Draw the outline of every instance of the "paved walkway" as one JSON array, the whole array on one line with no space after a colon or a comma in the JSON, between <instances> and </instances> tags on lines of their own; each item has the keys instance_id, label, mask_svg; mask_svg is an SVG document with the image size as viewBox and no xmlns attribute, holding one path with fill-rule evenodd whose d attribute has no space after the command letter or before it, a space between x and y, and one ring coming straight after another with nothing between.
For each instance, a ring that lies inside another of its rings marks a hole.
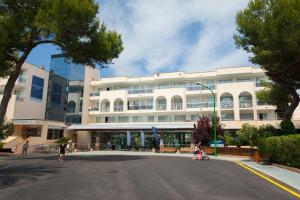
<instances>
[{"instance_id":1,"label":"paved walkway","mask_svg":"<svg viewBox=\"0 0 300 200\"><path fill-rule=\"evenodd\" d=\"M255 162L251 161L242 161L242 163L254 169L272 177L286 184L291 186L296 189L300 191L300 173L295 172L285 169L275 166L271 165L267 165L259 164Z\"/></svg>"}]
</instances>

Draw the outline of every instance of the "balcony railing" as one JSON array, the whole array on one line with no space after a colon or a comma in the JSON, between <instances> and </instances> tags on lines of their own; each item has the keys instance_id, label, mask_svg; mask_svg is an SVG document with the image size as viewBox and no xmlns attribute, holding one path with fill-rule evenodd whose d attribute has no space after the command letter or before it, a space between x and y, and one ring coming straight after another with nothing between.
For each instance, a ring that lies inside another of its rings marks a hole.
<instances>
[{"instance_id":1,"label":"balcony railing","mask_svg":"<svg viewBox=\"0 0 300 200\"><path fill-rule=\"evenodd\" d=\"M153 93L153 89L129 89L128 92L128 94L140 94L149 93Z\"/></svg>"},{"instance_id":2,"label":"balcony railing","mask_svg":"<svg viewBox=\"0 0 300 200\"><path fill-rule=\"evenodd\" d=\"M252 100L240 100L239 105L240 108L252 108L253 106Z\"/></svg>"},{"instance_id":3,"label":"balcony railing","mask_svg":"<svg viewBox=\"0 0 300 200\"><path fill-rule=\"evenodd\" d=\"M233 101L229 101L223 102L221 100L221 108L224 109L228 109L233 108Z\"/></svg>"},{"instance_id":4,"label":"balcony railing","mask_svg":"<svg viewBox=\"0 0 300 200\"><path fill-rule=\"evenodd\" d=\"M128 108L128 110L152 110L153 109L153 105L129 105Z\"/></svg>"},{"instance_id":5,"label":"balcony railing","mask_svg":"<svg viewBox=\"0 0 300 200\"><path fill-rule=\"evenodd\" d=\"M166 110L167 106L166 104L156 104L156 110Z\"/></svg>"},{"instance_id":6,"label":"balcony railing","mask_svg":"<svg viewBox=\"0 0 300 200\"><path fill-rule=\"evenodd\" d=\"M186 87L188 91L192 91L203 90L207 90L207 88L202 86L188 86ZM213 90L214 88L215 90L215 85L208 85L209 88Z\"/></svg>"},{"instance_id":7,"label":"balcony railing","mask_svg":"<svg viewBox=\"0 0 300 200\"><path fill-rule=\"evenodd\" d=\"M88 109L90 110L88 111L99 111L99 107L92 107Z\"/></svg>"},{"instance_id":8,"label":"balcony railing","mask_svg":"<svg viewBox=\"0 0 300 200\"><path fill-rule=\"evenodd\" d=\"M259 101L258 99L257 104L258 105L272 105L268 102L264 101Z\"/></svg>"},{"instance_id":9,"label":"balcony railing","mask_svg":"<svg viewBox=\"0 0 300 200\"><path fill-rule=\"evenodd\" d=\"M117 106L115 107L114 108L115 113L116 112L120 112L123 111L123 106Z\"/></svg>"},{"instance_id":10,"label":"balcony railing","mask_svg":"<svg viewBox=\"0 0 300 200\"><path fill-rule=\"evenodd\" d=\"M101 112L110 112L110 107L102 107L101 110Z\"/></svg>"},{"instance_id":11,"label":"balcony railing","mask_svg":"<svg viewBox=\"0 0 300 200\"><path fill-rule=\"evenodd\" d=\"M183 108L183 107L182 103L172 103L172 110L182 110Z\"/></svg>"},{"instance_id":12,"label":"balcony railing","mask_svg":"<svg viewBox=\"0 0 300 200\"><path fill-rule=\"evenodd\" d=\"M213 107L213 102L201 102L199 103L189 103L187 104L187 108L209 108Z\"/></svg>"},{"instance_id":13,"label":"balcony railing","mask_svg":"<svg viewBox=\"0 0 300 200\"><path fill-rule=\"evenodd\" d=\"M100 96L100 92L92 92L91 94L90 92L90 97Z\"/></svg>"}]
</instances>

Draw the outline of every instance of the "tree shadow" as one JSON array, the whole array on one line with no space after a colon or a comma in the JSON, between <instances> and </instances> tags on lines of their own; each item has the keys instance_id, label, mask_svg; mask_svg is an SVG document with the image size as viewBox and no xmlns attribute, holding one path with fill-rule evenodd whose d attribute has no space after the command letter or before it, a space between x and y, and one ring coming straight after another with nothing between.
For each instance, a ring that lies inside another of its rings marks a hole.
<instances>
[{"instance_id":1,"label":"tree shadow","mask_svg":"<svg viewBox=\"0 0 300 200\"><path fill-rule=\"evenodd\" d=\"M38 181L40 178L48 174L53 174L58 173L60 172L59 168L61 168L59 166L55 167L56 166L33 166L29 164L25 164L27 165L11 166L6 166L0 169L0 189L8 188L8 187L20 185Z\"/></svg>"},{"instance_id":2,"label":"tree shadow","mask_svg":"<svg viewBox=\"0 0 300 200\"><path fill-rule=\"evenodd\" d=\"M148 158L144 156L140 156L122 155L66 155L64 159L64 162L71 161L85 161L104 162L113 162L128 161L144 159L146 159ZM27 158L25 159L31 159L36 160L34 159L50 160L48 161L54 160L58 160L58 156L50 155L52 156L41 156L37 157Z\"/></svg>"}]
</instances>

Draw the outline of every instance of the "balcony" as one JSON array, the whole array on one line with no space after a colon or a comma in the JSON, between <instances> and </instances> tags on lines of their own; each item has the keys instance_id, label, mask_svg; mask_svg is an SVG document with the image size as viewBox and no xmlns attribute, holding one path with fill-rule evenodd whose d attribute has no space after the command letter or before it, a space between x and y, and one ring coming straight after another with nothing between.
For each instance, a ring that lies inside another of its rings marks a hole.
<instances>
[{"instance_id":1,"label":"balcony","mask_svg":"<svg viewBox=\"0 0 300 200\"><path fill-rule=\"evenodd\" d=\"M110 107L102 107L101 110L101 112L110 112Z\"/></svg>"},{"instance_id":2,"label":"balcony","mask_svg":"<svg viewBox=\"0 0 300 200\"><path fill-rule=\"evenodd\" d=\"M128 108L128 110L152 110L153 109L153 105L129 105Z\"/></svg>"},{"instance_id":3,"label":"balcony","mask_svg":"<svg viewBox=\"0 0 300 200\"><path fill-rule=\"evenodd\" d=\"M260 106L263 105L261 106L266 105L272 105L268 102L264 101L259 101L258 99L257 104L259 106Z\"/></svg>"},{"instance_id":4,"label":"balcony","mask_svg":"<svg viewBox=\"0 0 300 200\"><path fill-rule=\"evenodd\" d=\"M115 106L114 108L114 112L122 112L123 110L123 106Z\"/></svg>"},{"instance_id":5,"label":"balcony","mask_svg":"<svg viewBox=\"0 0 300 200\"><path fill-rule=\"evenodd\" d=\"M183 108L183 107L182 103L172 103L172 110L182 110Z\"/></svg>"},{"instance_id":6,"label":"balcony","mask_svg":"<svg viewBox=\"0 0 300 200\"><path fill-rule=\"evenodd\" d=\"M194 91L201 90L201 86L188 86L186 87L188 91Z\"/></svg>"},{"instance_id":7,"label":"balcony","mask_svg":"<svg viewBox=\"0 0 300 200\"><path fill-rule=\"evenodd\" d=\"M253 106L252 100L240 100L239 105L240 108L252 108Z\"/></svg>"},{"instance_id":8,"label":"balcony","mask_svg":"<svg viewBox=\"0 0 300 200\"><path fill-rule=\"evenodd\" d=\"M233 101L229 101L223 102L221 100L221 108L224 109L232 109L233 107Z\"/></svg>"},{"instance_id":9,"label":"balcony","mask_svg":"<svg viewBox=\"0 0 300 200\"><path fill-rule=\"evenodd\" d=\"M128 89L128 94L142 94L149 93L153 93L153 89L130 89L129 91Z\"/></svg>"},{"instance_id":10,"label":"balcony","mask_svg":"<svg viewBox=\"0 0 300 200\"><path fill-rule=\"evenodd\" d=\"M166 110L167 109L167 105L165 104L156 104L156 110Z\"/></svg>"},{"instance_id":11,"label":"balcony","mask_svg":"<svg viewBox=\"0 0 300 200\"><path fill-rule=\"evenodd\" d=\"M199 103L189 103L187 104L187 108L212 108L213 106L213 102L201 102Z\"/></svg>"},{"instance_id":12,"label":"balcony","mask_svg":"<svg viewBox=\"0 0 300 200\"><path fill-rule=\"evenodd\" d=\"M90 97L93 97L100 96L100 92L92 92L91 94L90 92Z\"/></svg>"},{"instance_id":13,"label":"balcony","mask_svg":"<svg viewBox=\"0 0 300 200\"><path fill-rule=\"evenodd\" d=\"M91 107L90 106L89 111L99 111L99 107Z\"/></svg>"}]
</instances>

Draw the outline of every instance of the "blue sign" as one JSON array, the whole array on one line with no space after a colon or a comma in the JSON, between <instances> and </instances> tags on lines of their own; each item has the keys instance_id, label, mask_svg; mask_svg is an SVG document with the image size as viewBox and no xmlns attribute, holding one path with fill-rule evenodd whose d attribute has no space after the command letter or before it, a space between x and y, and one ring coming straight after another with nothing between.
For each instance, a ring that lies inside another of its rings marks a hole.
<instances>
[{"instance_id":1,"label":"blue sign","mask_svg":"<svg viewBox=\"0 0 300 200\"><path fill-rule=\"evenodd\" d=\"M157 136L158 132L158 129L154 127L152 127L153 134L155 139L156 139L157 142L158 140L158 134Z\"/></svg>"},{"instance_id":2,"label":"blue sign","mask_svg":"<svg viewBox=\"0 0 300 200\"><path fill-rule=\"evenodd\" d=\"M42 100L43 98L43 91L44 83L44 79L41 78L33 75L32 78L31 94L31 98L36 98L34 99Z\"/></svg>"},{"instance_id":3,"label":"blue sign","mask_svg":"<svg viewBox=\"0 0 300 200\"><path fill-rule=\"evenodd\" d=\"M216 146L219 147L224 147L225 144L223 140L216 140ZM210 146L213 147L214 147L215 143L214 144L214 140L210 142Z\"/></svg>"}]
</instances>

